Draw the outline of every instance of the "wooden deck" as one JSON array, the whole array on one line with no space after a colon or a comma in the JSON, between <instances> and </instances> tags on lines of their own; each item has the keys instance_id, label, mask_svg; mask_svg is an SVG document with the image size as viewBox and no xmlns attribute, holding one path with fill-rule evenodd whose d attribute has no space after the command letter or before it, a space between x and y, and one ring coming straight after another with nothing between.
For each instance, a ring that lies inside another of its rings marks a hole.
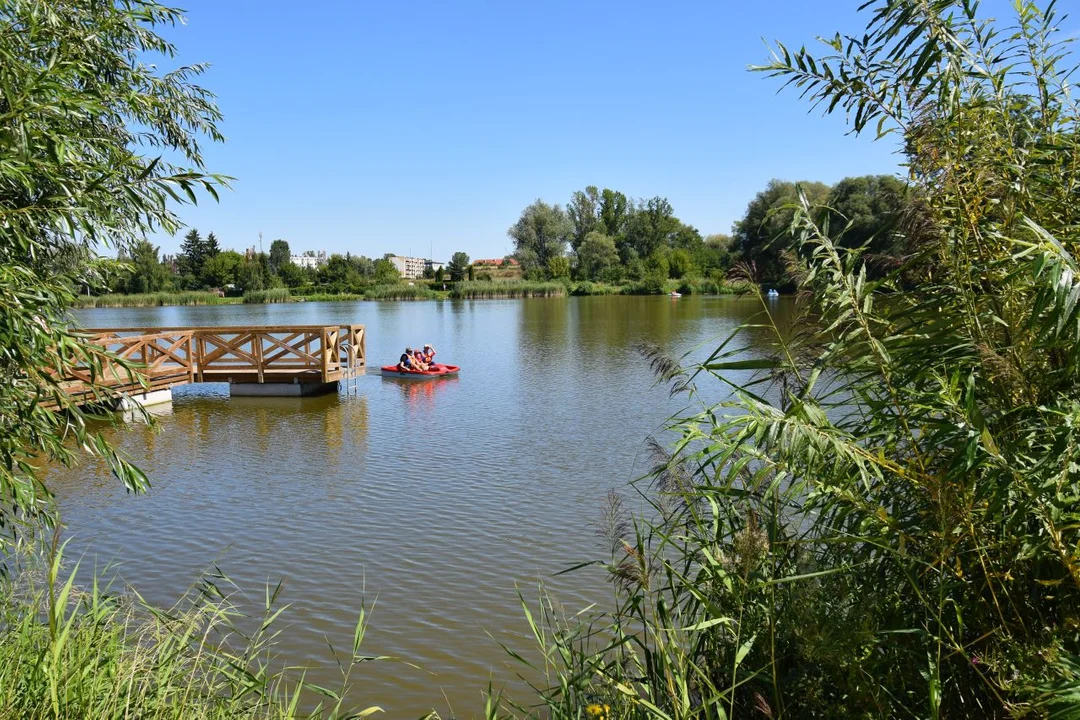
<instances>
[{"instance_id":1,"label":"wooden deck","mask_svg":"<svg viewBox=\"0 0 1080 720\"><path fill-rule=\"evenodd\" d=\"M336 382L362 371L366 364L364 325L298 325L294 326L266 326L87 329L83 331L93 343L101 345L121 359L135 364L135 378L114 361L102 368L98 383L113 391L128 394L161 390L184 384L216 382L264 384L273 383L326 384ZM64 384L66 392L75 397L90 395L92 381L89 368L79 368Z\"/></svg>"}]
</instances>

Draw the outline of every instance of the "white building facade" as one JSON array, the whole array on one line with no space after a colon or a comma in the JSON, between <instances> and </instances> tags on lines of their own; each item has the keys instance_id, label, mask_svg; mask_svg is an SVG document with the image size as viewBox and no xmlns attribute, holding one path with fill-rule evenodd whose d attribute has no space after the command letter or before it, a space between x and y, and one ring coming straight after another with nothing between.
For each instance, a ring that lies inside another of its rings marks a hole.
<instances>
[{"instance_id":1,"label":"white building facade","mask_svg":"<svg viewBox=\"0 0 1080 720\"><path fill-rule=\"evenodd\" d=\"M294 255L290 256L290 261L295 265L302 268L308 268L315 269L326 264L327 259L325 251L320 251L312 255L305 254L303 255Z\"/></svg>"},{"instance_id":2,"label":"white building facade","mask_svg":"<svg viewBox=\"0 0 1080 720\"><path fill-rule=\"evenodd\" d=\"M422 277L426 266L426 262L423 258L399 256L394 255L389 257L388 259L403 278L410 279L414 279Z\"/></svg>"}]
</instances>

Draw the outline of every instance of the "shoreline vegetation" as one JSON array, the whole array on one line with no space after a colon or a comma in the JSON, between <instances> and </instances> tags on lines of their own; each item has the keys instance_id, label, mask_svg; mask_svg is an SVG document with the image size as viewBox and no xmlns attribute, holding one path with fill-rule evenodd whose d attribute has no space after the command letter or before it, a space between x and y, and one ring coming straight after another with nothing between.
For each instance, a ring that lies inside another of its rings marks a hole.
<instances>
[{"instance_id":1,"label":"shoreline vegetation","mask_svg":"<svg viewBox=\"0 0 1080 720\"><path fill-rule=\"evenodd\" d=\"M501 299L547 297L629 295L665 295L674 291L684 295L736 295L752 292L752 284L738 281L731 282L702 279L684 279L656 283L648 280L617 285L589 281L571 282L510 280L486 280L446 283L446 290L433 288L428 284L409 285L399 284L374 285L364 289L361 293L293 292L285 288L251 291L239 296L223 296L207 291L196 291L90 295L77 297L72 306L78 309L119 308L308 302L337 302L367 300L399 300L404 301L462 299Z\"/></svg>"}]
</instances>

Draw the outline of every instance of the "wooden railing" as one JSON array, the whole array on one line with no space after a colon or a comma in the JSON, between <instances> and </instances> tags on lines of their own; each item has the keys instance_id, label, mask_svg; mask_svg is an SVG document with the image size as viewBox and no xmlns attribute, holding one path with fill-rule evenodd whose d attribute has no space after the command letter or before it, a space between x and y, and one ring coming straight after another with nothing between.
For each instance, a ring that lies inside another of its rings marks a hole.
<instances>
[{"instance_id":1,"label":"wooden railing","mask_svg":"<svg viewBox=\"0 0 1080 720\"><path fill-rule=\"evenodd\" d=\"M144 379L149 389L161 389L184 383L205 382L261 383L276 382L328 383L338 381L363 368L366 364L365 329L363 325L302 326L85 329L92 342L102 345L120 358L134 364L136 373ZM118 363L108 363L102 370L101 381L112 387L138 385ZM74 371L71 381L88 385L92 379L87 368Z\"/></svg>"}]
</instances>

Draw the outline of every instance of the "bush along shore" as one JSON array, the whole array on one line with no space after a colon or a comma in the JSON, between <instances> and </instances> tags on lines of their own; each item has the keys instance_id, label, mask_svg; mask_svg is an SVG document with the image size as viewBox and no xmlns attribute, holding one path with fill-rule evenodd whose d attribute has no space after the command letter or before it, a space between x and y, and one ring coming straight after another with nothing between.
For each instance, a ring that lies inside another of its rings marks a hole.
<instances>
[{"instance_id":1,"label":"bush along shore","mask_svg":"<svg viewBox=\"0 0 1080 720\"><path fill-rule=\"evenodd\" d=\"M334 302L364 300L401 300L484 299L612 295L659 295L676 291L684 295L725 295L746 293L752 290L752 284L701 279L665 280L658 278L647 278L641 281L618 285L587 281L554 281L540 282L516 280L498 281L465 281L446 285L448 289L422 284L418 285L390 284L369 286L360 293L293 290L283 288L249 291L238 297L224 297L212 292L200 291L133 294L111 294L79 297L73 305L78 308L141 307L232 304L261 304L299 302Z\"/></svg>"},{"instance_id":2,"label":"bush along shore","mask_svg":"<svg viewBox=\"0 0 1080 720\"><path fill-rule=\"evenodd\" d=\"M210 305L233 304L242 302L240 297L224 297L216 293L204 291L186 291L184 292L162 292L135 294L114 294L78 296L72 305L77 308L107 308Z\"/></svg>"}]
</instances>

